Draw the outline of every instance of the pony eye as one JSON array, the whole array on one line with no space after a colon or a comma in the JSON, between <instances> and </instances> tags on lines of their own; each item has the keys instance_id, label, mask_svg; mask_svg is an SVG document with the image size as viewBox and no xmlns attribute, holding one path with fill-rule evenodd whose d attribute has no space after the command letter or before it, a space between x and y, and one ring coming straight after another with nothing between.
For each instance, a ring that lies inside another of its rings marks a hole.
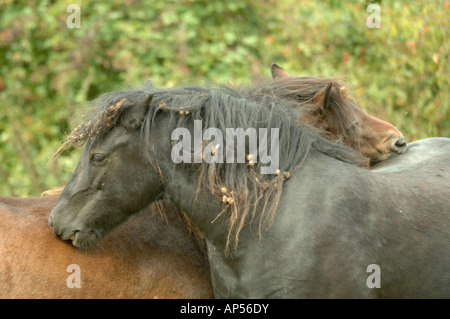
<instances>
[{"instance_id":1,"label":"pony eye","mask_svg":"<svg viewBox=\"0 0 450 319\"><path fill-rule=\"evenodd\" d=\"M105 155L96 153L94 154L93 154L91 158L91 162L95 164L102 164L106 162L107 157Z\"/></svg>"},{"instance_id":2,"label":"pony eye","mask_svg":"<svg viewBox=\"0 0 450 319\"><path fill-rule=\"evenodd\" d=\"M352 123L350 127L350 129L354 131L358 129L359 129L360 125L360 123L358 122L354 123Z\"/></svg>"}]
</instances>

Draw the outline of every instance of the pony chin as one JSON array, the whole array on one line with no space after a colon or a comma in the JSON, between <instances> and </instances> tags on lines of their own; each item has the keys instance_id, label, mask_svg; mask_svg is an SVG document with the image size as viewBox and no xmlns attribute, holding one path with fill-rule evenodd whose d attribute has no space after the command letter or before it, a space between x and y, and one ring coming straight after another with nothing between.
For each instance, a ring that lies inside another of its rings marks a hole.
<instances>
[{"instance_id":1,"label":"pony chin","mask_svg":"<svg viewBox=\"0 0 450 319\"><path fill-rule=\"evenodd\" d=\"M392 156L392 155L396 153L388 152L386 153L377 153L369 157L370 159L370 164L373 165L380 162L385 160Z\"/></svg>"},{"instance_id":2,"label":"pony chin","mask_svg":"<svg viewBox=\"0 0 450 319\"><path fill-rule=\"evenodd\" d=\"M78 248L88 250L98 246L99 242L99 238L102 237L100 234L93 230L82 230L74 233L71 238L72 240L72 245Z\"/></svg>"}]
</instances>

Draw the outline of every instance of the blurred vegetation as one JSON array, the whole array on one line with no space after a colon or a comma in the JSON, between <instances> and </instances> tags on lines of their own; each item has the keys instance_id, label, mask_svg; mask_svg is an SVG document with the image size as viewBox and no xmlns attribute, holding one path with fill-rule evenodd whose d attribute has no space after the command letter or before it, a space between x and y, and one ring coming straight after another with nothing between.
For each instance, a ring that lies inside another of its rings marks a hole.
<instances>
[{"instance_id":1,"label":"blurred vegetation","mask_svg":"<svg viewBox=\"0 0 450 319\"><path fill-rule=\"evenodd\" d=\"M248 82L259 76L269 76L271 61L281 65L293 75L344 77L360 106L371 114L395 124L410 141L433 136L450 136L449 58L449 1L377 1L381 9L381 28L368 28L366 22L371 13L367 12L368 1L248 0L206 1L129 0L123 1L22 1L0 0L0 196L35 196L47 189L65 184L78 162L79 150L63 155L53 164L47 163L63 138L74 126L82 103L110 90L141 86L149 78L158 87L186 84L199 78L222 82ZM71 2L81 6L81 28L68 28L66 22L71 13L66 11Z\"/></svg>"}]
</instances>

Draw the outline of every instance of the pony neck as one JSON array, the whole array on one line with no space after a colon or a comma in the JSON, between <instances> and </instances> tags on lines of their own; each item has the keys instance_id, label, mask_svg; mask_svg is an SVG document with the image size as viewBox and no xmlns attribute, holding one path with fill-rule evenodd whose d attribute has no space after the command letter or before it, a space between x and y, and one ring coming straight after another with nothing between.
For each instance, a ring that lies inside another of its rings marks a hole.
<instances>
[{"instance_id":1,"label":"pony neck","mask_svg":"<svg viewBox=\"0 0 450 319\"><path fill-rule=\"evenodd\" d=\"M163 186L163 197L184 211L189 218L191 222L202 234L207 239L215 242L221 240L225 241L227 236L226 221L226 211L222 216L216 217L223 210L222 203L219 197L215 196L208 190L198 184L200 181L196 164L175 164L171 158L170 132L166 134L168 125L168 118L160 118L157 123L155 130L159 133L156 139L156 148L153 154L157 154L158 168L162 176ZM210 226L214 220L214 226Z\"/></svg>"},{"instance_id":2,"label":"pony neck","mask_svg":"<svg viewBox=\"0 0 450 319\"><path fill-rule=\"evenodd\" d=\"M223 209L222 203L218 197L213 195L210 191L198 186L198 176L193 172L195 168L191 170L175 166L169 174L165 184L165 198L185 212L194 226L198 228L207 241L214 242L214 245L225 246L227 234L226 221L226 212L220 215Z\"/></svg>"}]
</instances>

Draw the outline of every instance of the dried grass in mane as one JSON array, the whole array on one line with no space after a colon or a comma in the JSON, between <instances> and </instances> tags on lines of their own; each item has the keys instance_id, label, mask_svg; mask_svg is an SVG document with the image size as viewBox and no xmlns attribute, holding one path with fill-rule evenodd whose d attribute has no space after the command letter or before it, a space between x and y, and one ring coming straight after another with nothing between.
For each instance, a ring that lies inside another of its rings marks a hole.
<instances>
[{"instance_id":1,"label":"dried grass in mane","mask_svg":"<svg viewBox=\"0 0 450 319\"><path fill-rule=\"evenodd\" d=\"M88 114L82 115L84 122L76 127L64 140L63 143L53 155L52 160L56 158L64 151L72 147L80 147L91 141L95 138L102 138L114 128L118 121L123 111L137 103L142 96L134 91L118 91L113 95L109 94L105 94L94 100L89 103L93 108ZM119 94L123 98L116 99Z\"/></svg>"},{"instance_id":2,"label":"dried grass in mane","mask_svg":"<svg viewBox=\"0 0 450 319\"><path fill-rule=\"evenodd\" d=\"M311 149L330 155L342 161L364 167L368 161L355 151L326 140L318 135L309 133L312 129L308 126L292 121L293 114L298 114L298 102L292 99L258 95L242 97L242 93L229 87L226 94L222 90L196 86L163 89L152 88L146 91L121 91L109 93L94 101L96 108L86 123L81 125L70 134L58 152L68 147L82 145L92 139L100 139L110 131L118 121L121 112L142 99L149 93L153 93L153 101L142 127L143 144L148 152L149 158L157 158L157 154L150 154L152 149L152 136L161 133L153 131L158 116L163 112L170 120L167 128L169 132L178 127L192 127L193 120L202 120L203 129L214 127L225 133L227 128L256 128L279 128L279 175L260 175L261 164L258 160L253 166L242 163L212 163L188 164L188 169L195 169L198 177L198 190L208 190L221 202L224 195L229 199L223 206L223 210L217 217L227 214L228 232L226 244L227 254L231 243L237 249L239 234L243 227L255 218L259 218L258 229L260 235L264 225L270 227L280 200L284 182L301 164ZM181 111L186 114L181 116ZM228 150L224 149L223 154Z\"/></svg>"}]
</instances>

